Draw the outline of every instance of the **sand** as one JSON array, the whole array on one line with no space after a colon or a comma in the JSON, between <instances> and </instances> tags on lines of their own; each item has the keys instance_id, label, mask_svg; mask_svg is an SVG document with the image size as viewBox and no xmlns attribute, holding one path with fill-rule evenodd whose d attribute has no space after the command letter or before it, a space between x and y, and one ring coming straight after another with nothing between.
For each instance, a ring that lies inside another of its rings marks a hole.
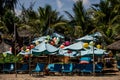
<instances>
[{"instance_id":1,"label":"sand","mask_svg":"<svg viewBox=\"0 0 120 80\"><path fill-rule=\"evenodd\" d=\"M79 75L75 75L67 76L68 75L64 76L57 75L53 76L54 75L48 76L31 76L28 74L17 74L17 76L16 78L16 74L0 74L0 80L120 80L120 72L112 72L110 73L105 73L102 75L98 75L94 76L90 75L81 75L83 76Z\"/></svg>"}]
</instances>

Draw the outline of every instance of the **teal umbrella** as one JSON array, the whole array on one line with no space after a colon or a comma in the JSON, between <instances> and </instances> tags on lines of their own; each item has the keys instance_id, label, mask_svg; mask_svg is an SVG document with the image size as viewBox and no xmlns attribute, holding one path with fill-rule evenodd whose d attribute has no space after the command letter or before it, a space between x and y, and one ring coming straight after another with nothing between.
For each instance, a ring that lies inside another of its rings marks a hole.
<instances>
[{"instance_id":1,"label":"teal umbrella","mask_svg":"<svg viewBox=\"0 0 120 80\"><path fill-rule=\"evenodd\" d=\"M42 43L38 44L35 48L31 49L31 53L34 55L41 55L42 53L47 54L52 54L53 52L53 54L58 51L58 50L59 49L54 46L50 44L45 42L44 40Z\"/></svg>"}]
</instances>

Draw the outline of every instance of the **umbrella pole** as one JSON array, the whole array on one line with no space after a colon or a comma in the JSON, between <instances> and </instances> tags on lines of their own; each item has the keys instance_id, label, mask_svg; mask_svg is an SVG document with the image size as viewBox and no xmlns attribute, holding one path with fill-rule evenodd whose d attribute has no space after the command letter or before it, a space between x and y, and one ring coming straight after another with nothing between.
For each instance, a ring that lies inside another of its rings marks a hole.
<instances>
[{"instance_id":1,"label":"umbrella pole","mask_svg":"<svg viewBox=\"0 0 120 80\"><path fill-rule=\"evenodd\" d=\"M29 53L29 75L31 75L31 55Z\"/></svg>"},{"instance_id":2,"label":"umbrella pole","mask_svg":"<svg viewBox=\"0 0 120 80\"><path fill-rule=\"evenodd\" d=\"M93 76L95 76L95 61L94 56L95 58L94 51L94 36L93 38Z\"/></svg>"},{"instance_id":3,"label":"umbrella pole","mask_svg":"<svg viewBox=\"0 0 120 80\"><path fill-rule=\"evenodd\" d=\"M51 61L50 60L50 55L48 55L49 59L49 65Z\"/></svg>"},{"instance_id":4,"label":"umbrella pole","mask_svg":"<svg viewBox=\"0 0 120 80\"><path fill-rule=\"evenodd\" d=\"M15 55L16 57L16 27L14 23L14 39L15 43L14 43ZM17 77L17 70L16 72L17 68L17 64L15 60L15 77Z\"/></svg>"},{"instance_id":5,"label":"umbrella pole","mask_svg":"<svg viewBox=\"0 0 120 80\"><path fill-rule=\"evenodd\" d=\"M29 75L31 75L31 55L32 53L30 49L29 60ZM31 41L31 35L29 38L29 45ZM31 48L31 47L30 46L30 48Z\"/></svg>"}]
</instances>

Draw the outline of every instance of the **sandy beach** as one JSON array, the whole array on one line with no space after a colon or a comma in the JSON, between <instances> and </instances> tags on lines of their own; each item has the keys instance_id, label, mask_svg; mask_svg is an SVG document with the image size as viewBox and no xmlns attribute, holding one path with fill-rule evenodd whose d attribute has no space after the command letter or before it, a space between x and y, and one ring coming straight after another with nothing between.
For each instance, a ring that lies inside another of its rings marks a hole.
<instances>
[{"instance_id":1,"label":"sandy beach","mask_svg":"<svg viewBox=\"0 0 120 80\"><path fill-rule=\"evenodd\" d=\"M0 80L120 80L120 72L113 72L109 73L104 73L104 75L96 75L98 76L86 75L85 76L81 75L83 76L79 75L81 76L76 75L68 76L40 76L34 77L36 76L31 76L28 74L17 74L17 76L16 78L16 74L0 74Z\"/></svg>"}]
</instances>

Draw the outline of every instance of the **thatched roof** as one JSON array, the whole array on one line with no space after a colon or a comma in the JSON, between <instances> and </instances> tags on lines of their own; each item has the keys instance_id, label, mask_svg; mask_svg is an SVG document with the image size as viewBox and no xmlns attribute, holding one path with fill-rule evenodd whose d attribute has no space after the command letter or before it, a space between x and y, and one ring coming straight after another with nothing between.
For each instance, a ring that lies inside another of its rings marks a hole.
<instances>
[{"instance_id":1,"label":"thatched roof","mask_svg":"<svg viewBox=\"0 0 120 80\"><path fill-rule=\"evenodd\" d=\"M18 31L19 36L22 37L27 37L31 36L31 32L28 30L20 30L22 31Z\"/></svg>"},{"instance_id":2,"label":"thatched roof","mask_svg":"<svg viewBox=\"0 0 120 80\"><path fill-rule=\"evenodd\" d=\"M7 51L9 51L11 46L11 45L8 44L2 41L2 43L0 43L0 53Z\"/></svg>"},{"instance_id":3,"label":"thatched roof","mask_svg":"<svg viewBox=\"0 0 120 80\"><path fill-rule=\"evenodd\" d=\"M120 35L116 36L118 37L115 37L116 40L120 40Z\"/></svg>"},{"instance_id":4,"label":"thatched roof","mask_svg":"<svg viewBox=\"0 0 120 80\"><path fill-rule=\"evenodd\" d=\"M120 40L118 41L117 41L107 46L107 49L116 50L120 50Z\"/></svg>"}]
</instances>

